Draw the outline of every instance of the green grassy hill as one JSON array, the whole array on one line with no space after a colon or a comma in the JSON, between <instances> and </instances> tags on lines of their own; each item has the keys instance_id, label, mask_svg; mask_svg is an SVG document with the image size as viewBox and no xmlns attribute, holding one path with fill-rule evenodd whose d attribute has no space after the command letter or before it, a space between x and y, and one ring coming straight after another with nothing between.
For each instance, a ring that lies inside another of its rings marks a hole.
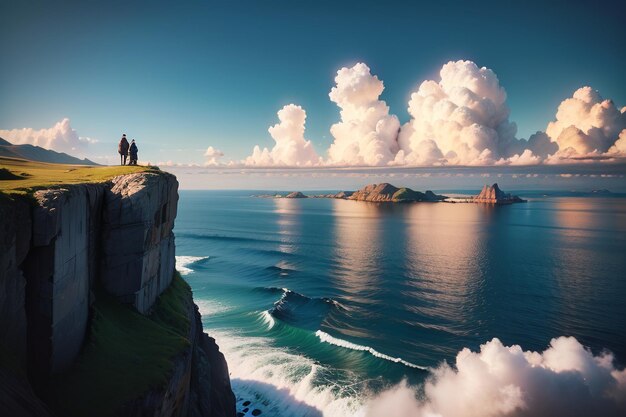
<instances>
[{"instance_id":1,"label":"green grassy hill","mask_svg":"<svg viewBox=\"0 0 626 417\"><path fill-rule=\"evenodd\" d=\"M159 169L155 167L139 166L93 166L58 164L39 162L7 157L0 157L0 191L9 194L29 194L38 189L53 188L60 185L103 182L120 175Z\"/></svg>"}]
</instances>

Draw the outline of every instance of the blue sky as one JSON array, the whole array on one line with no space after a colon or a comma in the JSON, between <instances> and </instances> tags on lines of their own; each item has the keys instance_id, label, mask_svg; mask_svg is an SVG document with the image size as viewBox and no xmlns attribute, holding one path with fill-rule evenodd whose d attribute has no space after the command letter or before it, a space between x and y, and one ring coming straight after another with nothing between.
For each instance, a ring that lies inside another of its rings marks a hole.
<instances>
[{"instance_id":1,"label":"blue sky","mask_svg":"<svg viewBox=\"0 0 626 417\"><path fill-rule=\"evenodd\" d=\"M527 138L554 118L558 104L582 85L589 85L621 106L626 105L624 8L617 2L539 2L529 6L524 2L374 2L294 1L218 2L207 1L177 2L2 2L0 8L0 129L46 128L67 117L78 134L99 140L89 155L115 153L115 144L123 131L138 139L144 156L150 161L204 162L202 154L209 144L223 151L228 158L240 159L250 154L254 144L271 147L274 143L266 129L277 122L276 111L292 101L307 110L306 136L321 156L333 140L328 128L339 119L339 108L327 98L337 69L364 61L386 86L382 98L403 123L409 120L406 106L411 94L424 79L437 79L441 66L451 60L466 59L493 70L506 90L511 122L518 124L517 138Z\"/></svg>"}]
</instances>

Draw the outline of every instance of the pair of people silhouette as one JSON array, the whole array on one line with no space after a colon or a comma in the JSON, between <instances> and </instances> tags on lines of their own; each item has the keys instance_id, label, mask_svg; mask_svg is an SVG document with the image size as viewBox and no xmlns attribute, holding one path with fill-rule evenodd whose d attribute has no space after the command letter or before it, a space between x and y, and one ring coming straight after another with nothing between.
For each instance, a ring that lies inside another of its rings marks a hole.
<instances>
[{"instance_id":1,"label":"pair of people silhouette","mask_svg":"<svg viewBox=\"0 0 626 417\"><path fill-rule=\"evenodd\" d=\"M129 143L126 137L126 134L123 134L121 139L118 145L118 152L120 155L120 161L121 165L126 165L127 157L129 157L128 165L137 165L138 155L138 149L134 139Z\"/></svg>"}]
</instances>

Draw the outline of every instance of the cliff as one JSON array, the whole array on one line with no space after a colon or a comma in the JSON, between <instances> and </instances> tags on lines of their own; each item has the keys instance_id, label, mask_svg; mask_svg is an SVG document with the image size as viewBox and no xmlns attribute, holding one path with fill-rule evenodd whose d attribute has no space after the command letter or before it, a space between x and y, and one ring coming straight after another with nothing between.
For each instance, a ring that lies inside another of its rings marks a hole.
<instances>
[{"instance_id":1,"label":"cliff","mask_svg":"<svg viewBox=\"0 0 626 417\"><path fill-rule=\"evenodd\" d=\"M499 205L516 203L521 202L525 202L520 197L511 195L511 194L503 192L499 187L497 183L495 183L491 186L485 185L479 194L471 199L472 202L478 203L495 204Z\"/></svg>"},{"instance_id":2,"label":"cliff","mask_svg":"<svg viewBox=\"0 0 626 417\"><path fill-rule=\"evenodd\" d=\"M0 195L0 410L15 416L75 415L162 416L235 416L235 401L230 386L227 365L215 342L203 332L201 321L188 286L174 271L175 249L173 229L178 199L178 184L174 175L153 170L123 175L101 182L85 184L70 184L23 194Z\"/></svg>"}]
</instances>

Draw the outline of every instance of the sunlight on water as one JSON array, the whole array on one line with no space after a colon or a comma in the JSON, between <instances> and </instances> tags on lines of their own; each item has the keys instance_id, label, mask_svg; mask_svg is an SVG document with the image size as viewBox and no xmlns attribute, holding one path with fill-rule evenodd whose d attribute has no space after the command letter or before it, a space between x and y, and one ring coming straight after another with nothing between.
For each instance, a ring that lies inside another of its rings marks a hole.
<instances>
[{"instance_id":1,"label":"sunlight on water","mask_svg":"<svg viewBox=\"0 0 626 417\"><path fill-rule=\"evenodd\" d=\"M209 192L183 193L176 227L178 263L193 289L208 332L214 336L228 360L239 403L251 401L268 416L360 416L381 395L414 395L434 367L445 361L452 364L463 347L475 351L496 336L507 346L518 344L525 350L544 351L555 336L571 335L595 352L608 349L615 353L618 363L626 362L626 322L620 308L626 296L626 282L620 278L626 268L626 204L621 200L559 198L534 200L526 204L498 207L465 204L408 204L386 205L327 199L261 199Z\"/></svg>"}]
</instances>

